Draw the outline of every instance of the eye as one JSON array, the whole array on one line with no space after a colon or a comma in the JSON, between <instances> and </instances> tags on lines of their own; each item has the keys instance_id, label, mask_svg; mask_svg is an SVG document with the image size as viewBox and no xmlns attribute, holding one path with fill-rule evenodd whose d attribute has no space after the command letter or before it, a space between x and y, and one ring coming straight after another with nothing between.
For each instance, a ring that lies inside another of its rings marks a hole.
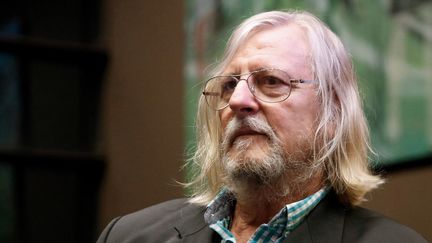
<instances>
[{"instance_id":1,"label":"eye","mask_svg":"<svg viewBox=\"0 0 432 243\"><path fill-rule=\"evenodd\" d=\"M232 92L235 88L237 84L237 81L233 78L225 78L227 79L223 80L222 85L222 91L223 93L228 92Z\"/></svg>"},{"instance_id":2,"label":"eye","mask_svg":"<svg viewBox=\"0 0 432 243\"><path fill-rule=\"evenodd\" d=\"M274 76L260 76L256 81L258 86L263 86L270 87L274 86L285 85L285 82L282 80Z\"/></svg>"},{"instance_id":3,"label":"eye","mask_svg":"<svg viewBox=\"0 0 432 243\"><path fill-rule=\"evenodd\" d=\"M277 72L276 70L271 70L271 71L263 73L256 75L254 80L255 85L254 86L256 91L254 94L259 98L263 100L271 101L278 98L289 94L290 90L290 84L284 80L288 80L285 74L281 72Z\"/></svg>"}]
</instances>

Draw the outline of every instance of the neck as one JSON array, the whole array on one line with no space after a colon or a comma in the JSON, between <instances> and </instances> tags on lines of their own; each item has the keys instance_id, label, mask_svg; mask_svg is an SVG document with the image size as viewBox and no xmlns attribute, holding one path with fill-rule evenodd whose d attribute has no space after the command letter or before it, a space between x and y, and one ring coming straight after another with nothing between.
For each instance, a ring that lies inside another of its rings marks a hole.
<instances>
[{"instance_id":1,"label":"neck","mask_svg":"<svg viewBox=\"0 0 432 243\"><path fill-rule=\"evenodd\" d=\"M288 195L280 197L265 197L266 193L260 193L260 189L255 188L254 195L263 195L256 197L236 195L237 201L233 217L231 231L235 236L238 242L246 242L261 224L267 223L286 205L300 200L316 192L321 189L323 185L321 177L318 178L312 178L302 189L302 191L291 191Z\"/></svg>"}]
</instances>

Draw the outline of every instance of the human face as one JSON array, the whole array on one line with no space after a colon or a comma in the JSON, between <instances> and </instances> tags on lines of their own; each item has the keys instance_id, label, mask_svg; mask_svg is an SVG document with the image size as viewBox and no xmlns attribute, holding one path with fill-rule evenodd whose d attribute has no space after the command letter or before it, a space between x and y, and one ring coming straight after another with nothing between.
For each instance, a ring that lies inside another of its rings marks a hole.
<instances>
[{"instance_id":1,"label":"human face","mask_svg":"<svg viewBox=\"0 0 432 243\"><path fill-rule=\"evenodd\" d=\"M257 100L250 91L246 82L239 82L236 87L229 101L229 105L219 113L224 132L230 121L234 119L243 120L250 115L266 121L270 126L279 140L283 150L287 157L297 161L304 161L310 158L313 137L316 129L316 122L319 110L317 98L316 84L294 84L289 98L279 103L267 103ZM264 68L278 68L288 73L291 78L313 79L310 50L304 30L294 24L289 24L284 26L263 30L253 34L239 50L227 67L223 74L233 74L246 73ZM249 128L240 129L226 148L226 153L236 157L240 156L239 162L249 158L256 161L270 153L272 144L267 135ZM246 140L248 146L244 146ZM242 146L235 146L242 143Z\"/></svg>"}]
</instances>

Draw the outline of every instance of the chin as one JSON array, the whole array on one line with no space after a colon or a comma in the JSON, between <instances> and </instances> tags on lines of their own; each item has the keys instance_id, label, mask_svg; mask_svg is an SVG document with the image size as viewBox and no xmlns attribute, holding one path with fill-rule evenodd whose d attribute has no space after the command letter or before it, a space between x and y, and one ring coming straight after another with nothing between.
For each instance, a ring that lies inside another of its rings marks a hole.
<instances>
[{"instance_id":1,"label":"chin","mask_svg":"<svg viewBox=\"0 0 432 243\"><path fill-rule=\"evenodd\" d=\"M261 160L265 160L268 156L264 151L260 151L258 152L255 150L243 150L237 151L239 150L234 150L229 153L228 156L231 161L233 161L232 163L238 164L239 167L249 164L259 164Z\"/></svg>"},{"instance_id":2,"label":"chin","mask_svg":"<svg viewBox=\"0 0 432 243\"><path fill-rule=\"evenodd\" d=\"M228 151L228 155L231 159L236 160L257 160L264 159L269 156L271 148L269 143L267 139L263 139L261 135L257 137L253 137L238 139L235 140Z\"/></svg>"},{"instance_id":3,"label":"chin","mask_svg":"<svg viewBox=\"0 0 432 243\"><path fill-rule=\"evenodd\" d=\"M284 177L286 171L282 168L277 168L278 164L271 167L273 168L268 168L258 161L246 160L240 162L236 161L230 167L225 178L225 184L229 190L235 194L238 200L246 201L251 200L264 200L268 201L285 196L290 190L289 186Z\"/></svg>"},{"instance_id":4,"label":"chin","mask_svg":"<svg viewBox=\"0 0 432 243\"><path fill-rule=\"evenodd\" d=\"M309 180L314 171L309 162L307 153L303 152L299 154L292 155L288 154L277 144L267 144L264 146L250 143L247 147L234 146L221 158L225 173L224 182L227 187L238 196L246 199L248 195L256 195L258 193L265 198L269 199L282 197L290 193L294 193L305 186L305 182Z\"/></svg>"},{"instance_id":5,"label":"chin","mask_svg":"<svg viewBox=\"0 0 432 243\"><path fill-rule=\"evenodd\" d=\"M283 157L276 153L265 153L261 151L258 153L254 150L247 150L243 151L239 151L235 154L230 153L223 157L223 163L228 181L235 182L246 182L246 184L254 184L258 185L271 183L279 179L286 169L286 163Z\"/></svg>"}]
</instances>

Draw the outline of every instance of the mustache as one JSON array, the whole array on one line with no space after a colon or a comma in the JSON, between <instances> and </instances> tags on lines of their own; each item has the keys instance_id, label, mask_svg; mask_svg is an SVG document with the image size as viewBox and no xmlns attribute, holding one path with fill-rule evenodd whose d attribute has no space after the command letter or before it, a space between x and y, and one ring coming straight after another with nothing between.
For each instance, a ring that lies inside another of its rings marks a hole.
<instances>
[{"instance_id":1,"label":"mustache","mask_svg":"<svg viewBox=\"0 0 432 243\"><path fill-rule=\"evenodd\" d=\"M266 120L259 118L255 116L248 116L242 119L235 117L229 121L226 127L223 139L222 144L225 149L232 145L235 139L239 136L249 134L259 134L267 136L273 143L279 142L279 140L271 126L270 126Z\"/></svg>"}]
</instances>

